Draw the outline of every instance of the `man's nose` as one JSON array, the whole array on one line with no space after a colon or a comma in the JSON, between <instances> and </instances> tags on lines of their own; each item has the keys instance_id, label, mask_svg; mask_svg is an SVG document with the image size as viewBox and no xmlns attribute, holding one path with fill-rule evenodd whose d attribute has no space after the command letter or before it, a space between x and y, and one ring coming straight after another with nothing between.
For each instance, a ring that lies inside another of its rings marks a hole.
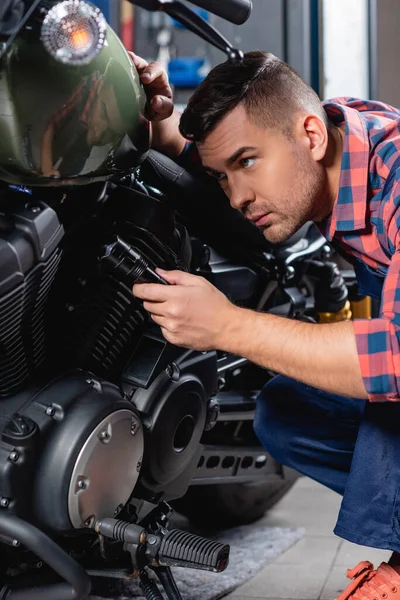
<instances>
[{"instance_id":1,"label":"man's nose","mask_svg":"<svg viewBox=\"0 0 400 600\"><path fill-rule=\"evenodd\" d=\"M254 197L250 190L245 190L238 187L233 184L230 189L230 203L232 207L243 212L246 206L251 203Z\"/></svg>"}]
</instances>

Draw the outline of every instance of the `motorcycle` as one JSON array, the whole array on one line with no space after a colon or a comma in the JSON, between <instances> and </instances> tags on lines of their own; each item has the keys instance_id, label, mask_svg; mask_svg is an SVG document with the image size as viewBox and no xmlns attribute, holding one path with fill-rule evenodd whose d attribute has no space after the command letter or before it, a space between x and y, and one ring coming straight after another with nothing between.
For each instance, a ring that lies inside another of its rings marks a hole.
<instances>
[{"instance_id":1,"label":"motorcycle","mask_svg":"<svg viewBox=\"0 0 400 600\"><path fill-rule=\"evenodd\" d=\"M290 487L297 476L271 458L258 441L251 426L258 392L273 374L239 357L216 351L197 352L169 344L130 290L136 281L162 281L154 268L181 269L206 277L238 305L311 322L348 319L350 275L344 280L335 262L329 261L332 251L313 223L306 224L294 237L278 247L271 247L258 229L230 207L217 183L150 149L150 125L144 117L146 98L136 71L116 34L107 25L99 10L82 0L10 0L0 16L0 132L0 598L6 600L87 598L95 577L107 577L111 570L122 578L137 575L146 598L163 598L152 576L157 576L169 599L181 599L170 566L183 566L220 572L228 566L229 547L190 533L168 528L173 506L199 526L228 527L257 519ZM177 0L135 0L143 9L164 11L226 53L229 60L240 60L241 54L208 23ZM230 0L218 4L205 0L192 2L235 22L244 22L251 8L250 0Z\"/></svg>"}]
</instances>

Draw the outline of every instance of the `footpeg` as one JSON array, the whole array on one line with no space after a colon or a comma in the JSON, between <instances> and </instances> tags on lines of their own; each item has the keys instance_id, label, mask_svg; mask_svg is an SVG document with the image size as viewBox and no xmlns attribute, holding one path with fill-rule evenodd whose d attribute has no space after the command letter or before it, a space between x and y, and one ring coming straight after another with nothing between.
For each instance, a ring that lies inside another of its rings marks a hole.
<instances>
[{"instance_id":1,"label":"footpeg","mask_svg":"<svg viewBox=\"0 0 400 600\"><path fill-rule=\"evenodd\" d=\"M167 530L168 517L172 511L168 504L161 503L139 524L129 523L110 518L106 518L96 522L95 531L99 534L125 544L125 548L131 555L133 568L139 573L142 589L145 593L146 598L157 600L162 597L153 581L148 578L147 571L154 570L168 597L178 600L182 600L171 570L170 566L184 567L221 573L228 567L230 546L217 542L177 529Z\"/></svg>"},{"instance_id":2,"label":"footpeg","mask_svg":"<svg viewBox=\"0 0 400 600\"><path fill-rule=\"evenodd\" d=\"M221 543L209 540L181 530L171 530L163 537L159 549L158 556L159 564L167 566L178 566L211 571L216 572L221 572L225 570L228 565L230 547Z\"/></svg>"}]
</instances>

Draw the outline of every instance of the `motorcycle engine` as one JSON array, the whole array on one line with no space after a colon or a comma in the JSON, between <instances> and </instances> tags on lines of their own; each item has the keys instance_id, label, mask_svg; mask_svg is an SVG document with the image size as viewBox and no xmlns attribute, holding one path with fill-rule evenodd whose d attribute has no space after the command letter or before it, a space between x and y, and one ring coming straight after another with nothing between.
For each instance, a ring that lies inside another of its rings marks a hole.
<instances>
[{"instance_id":1,"label":"motorcycle engine","mask_svg":"<svg viewBox=\"0 0 400 600\"><path fill-rule=\"evenodd\" d=\"M80 197L53 207L23 190L2 197L0 220L0 362L0 507L49 530L63 532L90 527L99 519L116 516L134 496L156 502L184 495L201 454L200 440L207 420L207 403L217 388L216 353L194 352L175 347L165 341L129 288L117 275L103 272L99 265L99 251L116 233L137 249L152 266L187 269L190 264L190 244L186 231L175 224L172 210L164 202L120 185L107 196L82 205Z\"/></svg>"}]
</instances>

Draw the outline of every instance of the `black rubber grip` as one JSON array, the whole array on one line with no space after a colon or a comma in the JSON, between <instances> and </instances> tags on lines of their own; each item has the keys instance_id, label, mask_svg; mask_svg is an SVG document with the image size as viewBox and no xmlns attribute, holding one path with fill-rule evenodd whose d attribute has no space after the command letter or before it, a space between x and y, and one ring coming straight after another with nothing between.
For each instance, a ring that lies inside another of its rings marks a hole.
<instances>
[{"instance_id":1,"label":"black rubber grip","mask_svg":"<svg viewBox=\"0 0 400 600\"><path fill-rule=\"evenodd\" d=\"M217 572L224 571L228 564L230 547L226 545L200 537L184 531L178 530L171 530L166 534L161 543L158 557L161 565L170 566L180 566Z\"/></svg>"},{"instance_id":2,"label":"black rubber grip","mask_svg":"<svg viewBox=\"0 0 400 600\"><path fill-rule=\"evenodd\" d=\"M252 7L252 0L190 0L194 4L232 23L239 25L247 21L251 13Z\"/></svg>"}]
</instances>

